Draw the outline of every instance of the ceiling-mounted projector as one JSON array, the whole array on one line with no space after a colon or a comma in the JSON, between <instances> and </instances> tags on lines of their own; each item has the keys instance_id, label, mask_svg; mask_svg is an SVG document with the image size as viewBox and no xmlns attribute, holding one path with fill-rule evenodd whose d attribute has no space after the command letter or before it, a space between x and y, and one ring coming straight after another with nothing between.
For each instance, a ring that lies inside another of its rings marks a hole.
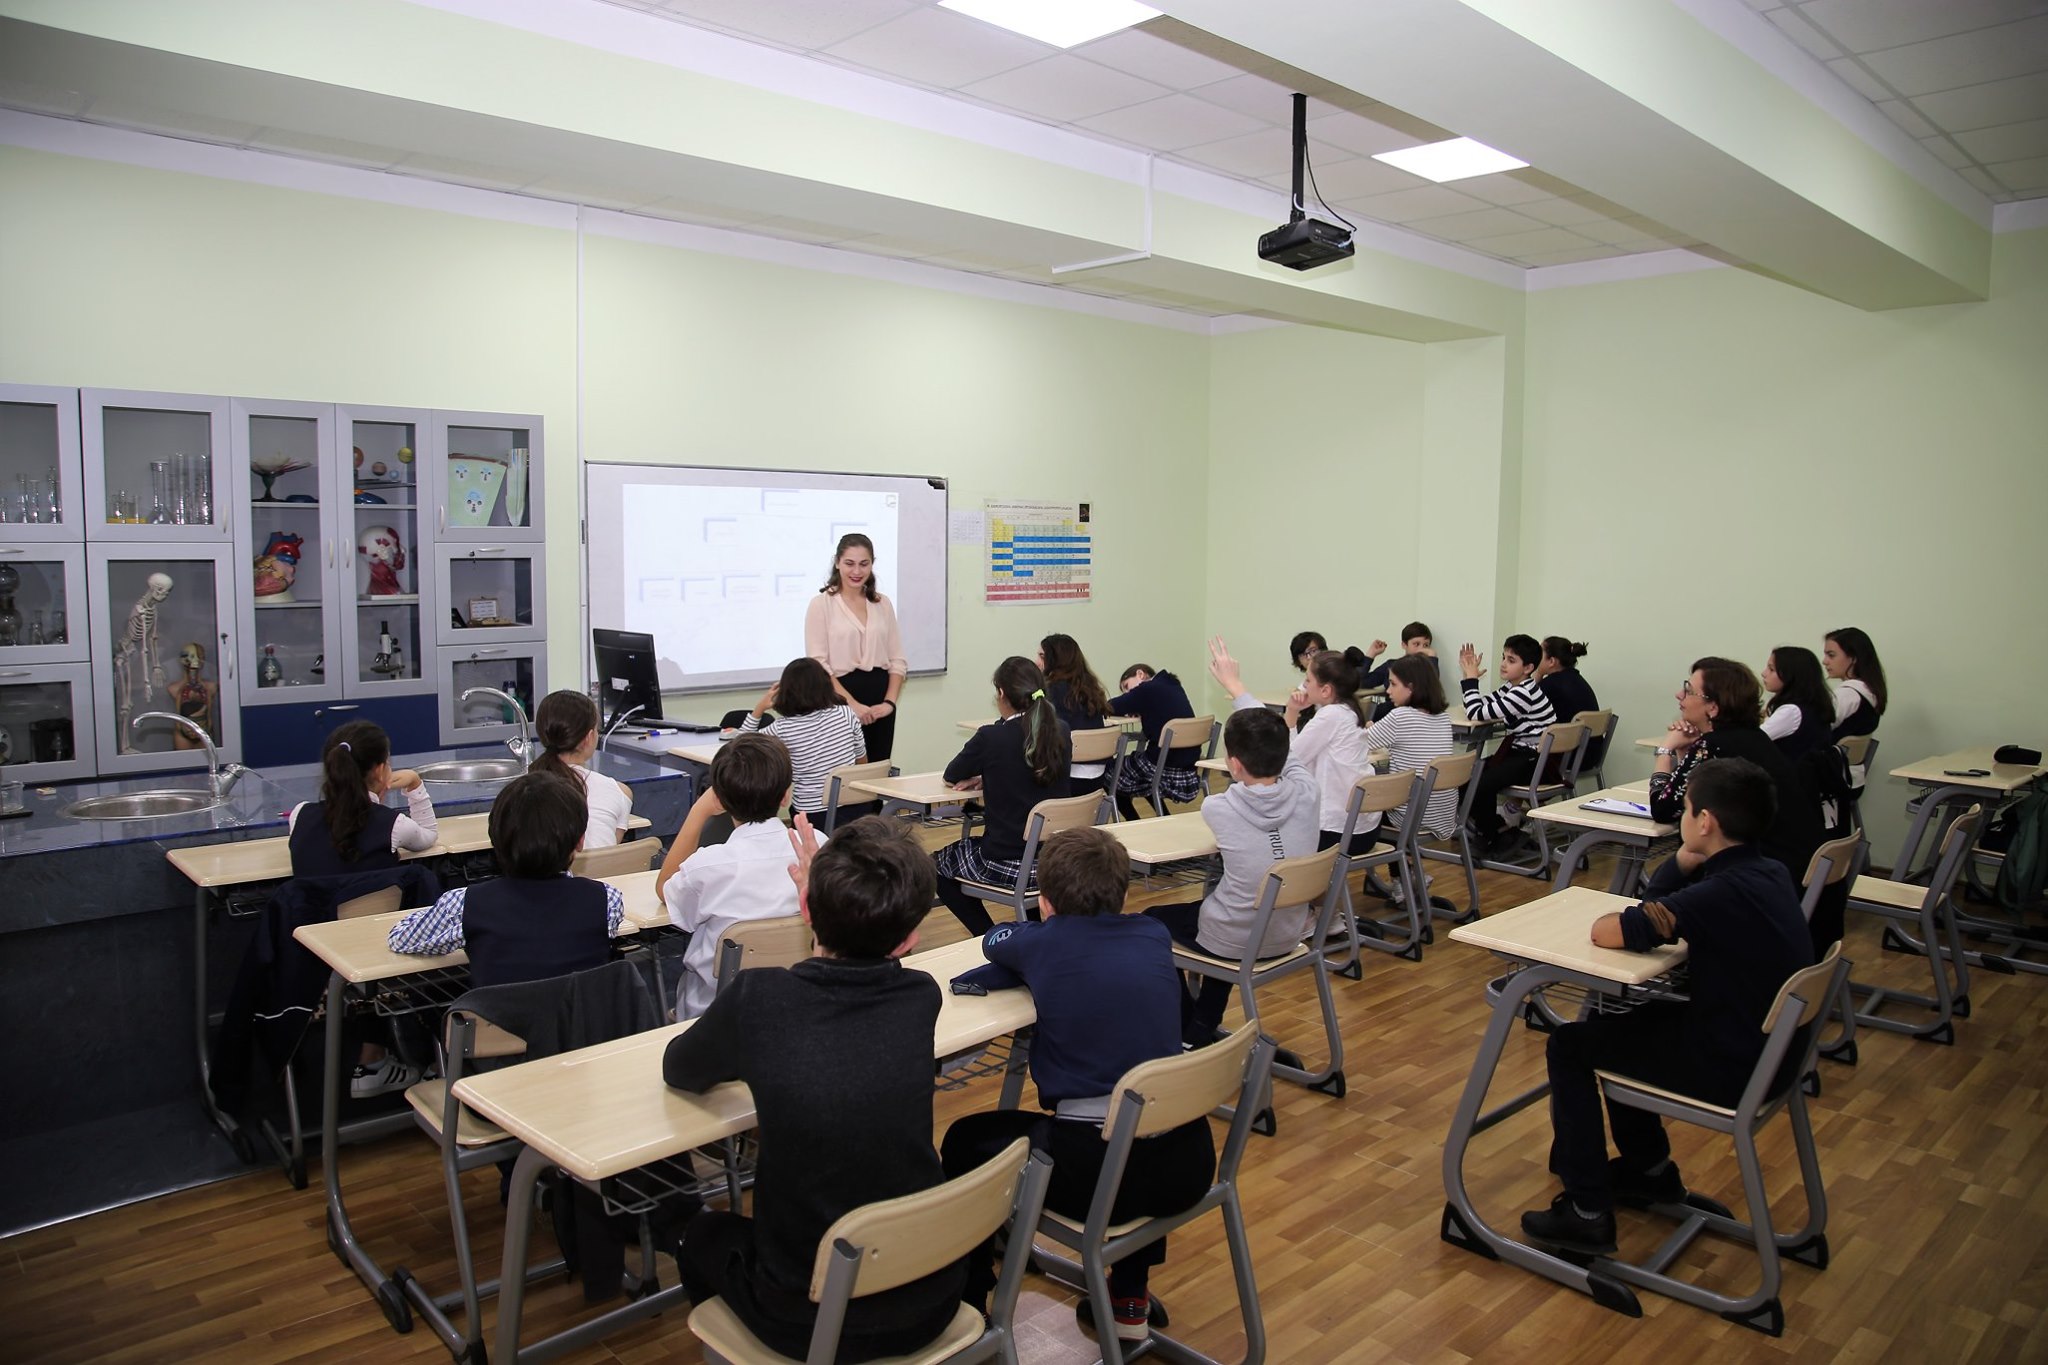
<instances>
[{"instance_id":1,"label":"ceiling-mounted projector","mask_svg":"<svg viewBox=\"0 0 2048 1365\"><path fill-rule=\"evenodd\" d=\"M1256 247L1261 259L1298 270L1306 270L1354 255L1351 227L1342 227L1308 216L1304 209L1304 174L1307 164L1306 95L1298 92L1293 95L1293 151L1291 212L1289 222L1261 236Z\"/></svg>"}]
</instances>

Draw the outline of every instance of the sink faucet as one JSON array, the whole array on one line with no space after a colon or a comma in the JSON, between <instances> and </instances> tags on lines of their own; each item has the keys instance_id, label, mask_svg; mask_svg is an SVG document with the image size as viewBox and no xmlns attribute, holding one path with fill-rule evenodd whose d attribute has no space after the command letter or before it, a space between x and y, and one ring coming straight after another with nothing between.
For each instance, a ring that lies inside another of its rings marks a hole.
<instances>
[{"instance_id":1,"label":"sink faucet","mask_svg":"<svg viewBox=\"0 0 2048 1365\"><path fill-rule=\"evenodd\" d=\"M237 782L250 770L237 763L222 764L219 752L209 732L190 718L170 712L152 711L134 717L130 723L131 729L139 730L145 721L164 720L183 727L201 742L207 755L209 791L215 800L224 802Z\"/></svg>"},{"instance_id":2,"label":"sink faucet","mask_svg":"<svg viewBox=\"0 0 2048 1365\"><path fill-rule=\"evenodd\" d=\"M479 686L466 689L460 695L460 701L467 702L476 696L487 696L499 698L514 709L520 729L520 736L516 743L508 740L507 747L519 758L523 769L529 769L533 757L529 718L519 699L505 691L496 688Z\"/></svg>"}]
</instances>

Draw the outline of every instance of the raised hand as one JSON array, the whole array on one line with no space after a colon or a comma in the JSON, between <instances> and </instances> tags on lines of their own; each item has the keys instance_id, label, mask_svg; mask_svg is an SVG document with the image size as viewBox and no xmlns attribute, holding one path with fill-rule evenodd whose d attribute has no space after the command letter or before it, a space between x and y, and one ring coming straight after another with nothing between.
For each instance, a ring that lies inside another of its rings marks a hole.
<instances>
[{"instance_id":1,"label":"raised hand","mask_svg":"<svg viewBox=\"0 0 2048 1365\"><path fill-rule=\"evenodd\" d=\"M818 837L806 814L799 812L788 835L795 859L788 867L789 874L796 888L800 909L807 913L809 870L818 849Z\"/></svg>"},{"instance_id":2,"label":"raised hand","mask_svg":"<svg viewBox=\"0 0 2048 1365\"><path fill-rule=\"evenodd\" d=\"M1376 658L1388 649L1388 645L1386 641L1377 638L1372 641L1365 651L1369 658Z\"/></svg>"},{"instance_id":3,"label":"raised hand","mask_svg":"<svg viewBox=\"0 0 2048 1365\"><path fill-rule=\"evenodd\" d=\"M1476 680L1484 676L1483 657L1469 641L1460 647L1459 660L1463 678Z\"/></svg>"},{"instance_id":4,"label":"raised hand","mask_svg":"<svg viewBox=\"0 0 2048 1365\"><path fill-rule=\"evenodd\" d=\"M1209 643L1209 670L1218 683L1224 687L1234 699L1245 691L1241 676L1241 669L1220 636L1211 639Z\"/></svg>"}]
</instances>

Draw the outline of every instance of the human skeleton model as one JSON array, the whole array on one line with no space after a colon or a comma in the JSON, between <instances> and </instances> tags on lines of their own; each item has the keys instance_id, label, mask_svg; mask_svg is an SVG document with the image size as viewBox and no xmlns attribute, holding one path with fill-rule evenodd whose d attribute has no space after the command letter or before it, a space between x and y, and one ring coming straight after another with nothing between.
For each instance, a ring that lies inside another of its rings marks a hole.
<instances>
[{"instance_id":1,"label":"human skeleton model","mask_svg":"<svg viewBox=\"0 0 2048 1365\"><path fill-rule=\"evenodd\" d=\"M118 643L115 659L115 694L120 752L134 752L129 720L137 711L149 709L157 692L167 692L165 667L159 651L158 608L168 598L174 582L167 574L153 573L147 578L145 592L131 608Z\"/></svg>"}]
</instances>

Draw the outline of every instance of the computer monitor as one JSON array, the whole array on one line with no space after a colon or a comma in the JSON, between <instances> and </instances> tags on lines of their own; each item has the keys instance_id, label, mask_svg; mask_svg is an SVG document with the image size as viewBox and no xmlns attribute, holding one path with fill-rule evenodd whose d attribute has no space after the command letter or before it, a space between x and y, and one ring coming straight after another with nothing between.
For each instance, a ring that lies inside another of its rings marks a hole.
<instances>
[{"instance_id":1,"label":"computer monitor","mask_svg":"<svg viewBox=\"0 0 2048 1365\"><path fill-rule=\"evenodd\" d=\"M596 676L598 682L602 728L608 730L616 719L638 705L642 709L633 722L653 722L662 718L661 696L654 642L652 634L597 628L592 631Z\"/></svg>"}]
</instances>

